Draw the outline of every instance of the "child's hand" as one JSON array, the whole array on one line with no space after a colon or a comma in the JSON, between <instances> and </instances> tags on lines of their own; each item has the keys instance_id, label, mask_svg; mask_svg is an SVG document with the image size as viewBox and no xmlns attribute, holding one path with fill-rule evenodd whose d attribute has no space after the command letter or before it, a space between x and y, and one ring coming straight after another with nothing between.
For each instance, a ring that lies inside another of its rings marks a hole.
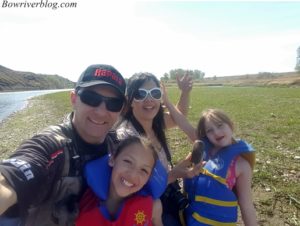
<instances>
[{"instance_id":1,"label":"child's hand","mask_svg":"<svg viewBox=\"0 0 300 226\"><path fill-rule=\"evenodd\" d=\"M168 182L173 182L178 178L191 178L200 174L200 171L203 166L203 163L201 162L197 164L193 165L192 166L191 157L191 153L189 153L184 160L180 161L170 172L172 180Z\"/></svg>"}]
</instances>

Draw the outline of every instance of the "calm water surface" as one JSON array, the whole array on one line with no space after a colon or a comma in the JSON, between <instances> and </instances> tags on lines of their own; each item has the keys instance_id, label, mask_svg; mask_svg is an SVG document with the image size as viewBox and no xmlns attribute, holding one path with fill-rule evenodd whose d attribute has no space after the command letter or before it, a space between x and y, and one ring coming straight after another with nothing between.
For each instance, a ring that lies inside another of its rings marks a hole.
<instances>
[{"instance_id":1,"label":"calm water surface","mask_svg":"<svg viewBox=\"0 0 300 226\"><path fill-rule=\"evenodd\" d=\"M10 92L6 92L0 93L0 123L9 116L13 113L24 108L27 104L29 99L33 97L50 93L65 91L70 90L68 89L58 89L56 90L46 90L30 91Z\"/></svg>"}]
</instances>

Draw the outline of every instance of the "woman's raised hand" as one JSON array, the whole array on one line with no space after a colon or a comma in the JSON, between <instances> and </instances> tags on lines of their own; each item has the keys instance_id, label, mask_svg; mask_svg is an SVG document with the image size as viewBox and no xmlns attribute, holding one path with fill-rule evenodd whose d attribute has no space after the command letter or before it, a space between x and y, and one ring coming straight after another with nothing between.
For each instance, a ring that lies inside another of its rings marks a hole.
<instances>
[{"instance_id":1,"label":"woman's raised hand","mask_svg":"<svg viewBox=\"0 0 300 226\"><path fill-rule=\"evenodd\" d=\"M177 84L179 88L182 92L186 92L188 93L192 90L193 84L193 80L191 76L190 77L187 71L181 78L178 76L176 76Z\"/></svg>"}]
</instances>

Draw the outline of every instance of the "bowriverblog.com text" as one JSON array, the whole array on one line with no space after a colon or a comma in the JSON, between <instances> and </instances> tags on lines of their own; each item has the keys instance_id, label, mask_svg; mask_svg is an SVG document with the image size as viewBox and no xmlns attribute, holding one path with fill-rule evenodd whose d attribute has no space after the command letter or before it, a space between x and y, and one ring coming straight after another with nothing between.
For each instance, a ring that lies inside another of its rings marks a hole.
<instances>
[{"instance_id":1,"label":"bowriverblog.com text","mask_svg":"<svg viewBox=\"0 0 300 226\"><path fill-rule=\"evenodd\" d=\"M6 0L2 0L2 2L1 7L4 8L43 8L49 8L55 10L59 8L76 8L77 6L77 2L52 2L48 0L33 1L31 2L27 1L19 2L15 2Z\"/></svg>"}]
</instances>

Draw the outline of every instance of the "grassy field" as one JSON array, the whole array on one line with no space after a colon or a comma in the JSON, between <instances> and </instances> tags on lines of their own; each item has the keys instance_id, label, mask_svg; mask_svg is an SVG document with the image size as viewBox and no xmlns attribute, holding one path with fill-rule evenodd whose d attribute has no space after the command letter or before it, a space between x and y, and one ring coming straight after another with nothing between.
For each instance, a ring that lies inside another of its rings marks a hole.
<instances>
[{"instance_id":1,"label":"grassy field","mask_svg":"<svg viewBox=\"0 0 300 226\"><path fill-rule=\"evenodd\" d=\"M253 197L260 225L280 226L285 225L300 225L299 215L300 201L300 173L299 169L300 163L300 88L261 88L249 87L245 88L237 87L200 87L194 86L191 95L190 109L188 118L195 126L202 110L209 108L220 108L226 111L236 124L235 136L245 139L257 150L256 156L257 164L254 172L253 185ZM2 159L12 152L23 138L30 137L48 125L60 122L71 109L68 92L63 92L34 98L28 107L0 125L0 151L0 158ZM180 130L175 128L167 132L170 146L174 153L174 160L177 161L184 156L191 150L191 145L186 137ZM175 87L168 87L170 99L174 102L178 99L179 93Z\"/></svg>"}]
</instances>

